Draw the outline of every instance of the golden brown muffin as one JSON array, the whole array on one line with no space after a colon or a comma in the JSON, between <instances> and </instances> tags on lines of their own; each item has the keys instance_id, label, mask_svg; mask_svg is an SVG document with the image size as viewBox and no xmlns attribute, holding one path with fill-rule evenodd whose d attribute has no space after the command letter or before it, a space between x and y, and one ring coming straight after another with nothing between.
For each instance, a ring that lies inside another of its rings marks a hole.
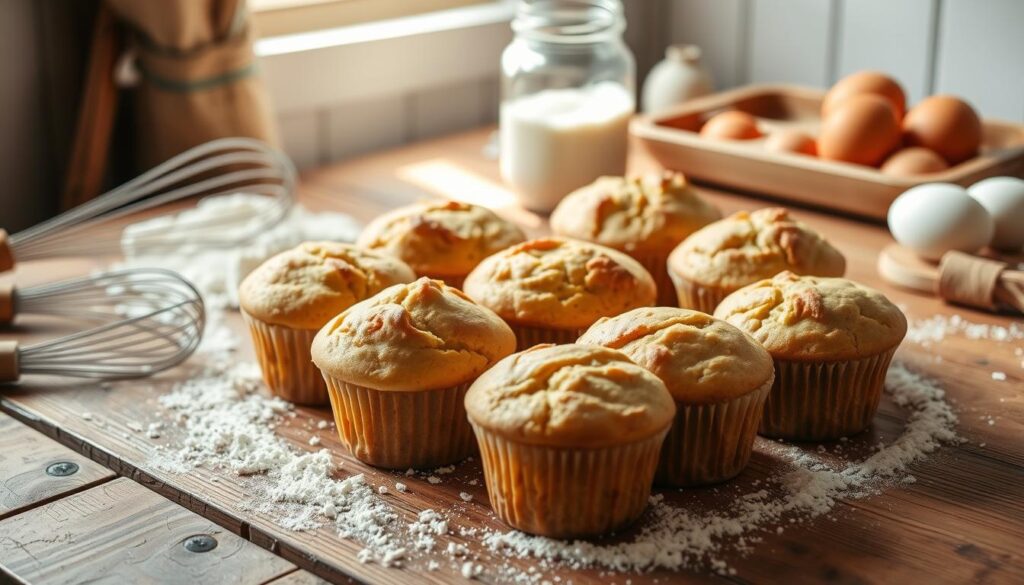
<instances>
[{"instance_id":1,"label":"golden brown muffin","mask_svg":"<svg viewBox=\"0 0 1024 585\"><path fill-rule=\"evenodd\" d=\"M516 332L520 349L547 342L570 343L587 327L601 317L611 316L636 307L653 305L656 299L656 289L652 278L640 264L625 254L600 245L562 238L541 238L513 246L486 259L466 278L465 289L470 297L499 314Z\"/></svg>"},{"instance_id":2,"label":"golden brown muffin","mask_svg":"<svg viewBox=\"0 0 1024 585\"><path fill-rule=\"evenodd\" d=\"M663 382L618 351L600 347L569 344L557 346L541 345L505 358L477 379L465 397L466 409L479 444L490 501L497 516L515 528L529 533L561 538L599 535L622 527L641 515L648 499L661 445L675 413L675 406Z\"/></svg>"},{"instance_id":3,"label":"golden brown muffin","mask_svg":"<svg viewBox=\"0 0 1024 585\"><path fill-rule=\"evenodd\" d=\"M676 286L680 306L710 313L725 296L744 286L786 270L799 274L836 277L845 273L845 258L822 237L806 225L793 219L784 208L765 208L750 213L739 212L699 230L689 237L670 254L668 264L669 274Z\"/></svg>"},{"instance_id":4,"label":"golden brown muffin","mask_svg":"<svg viewBox=\"0 0 1024 585\"><path fill-rule=\"evenodd\" d=\"M484 207L453 201L435 201L410 205L393 210L374 219L360 234L356 244L365 248L384 251L401 259L412 267L418 275L444 280L448 285L461 288L463 279L481 260L501 250L525 240L523 232L515 225L503 219Z\"/></svg>"},{"instance_id":5,"label":"golden brown muffin","mask_svg":"<svg viewBox=\"0 0 1024 585\"><path fill-rule=\"evenodd\" d=\"M332 242L307 242L269 259L250 273L239 287L240 309L252 335L256 354L265 380L272 393L285 399L302 404L325 404L328 400L326 387L321 376L311 362L309 350L314 335L324 323L353 304L397 283L410 282L416 278L413 271L400 260L379 252L363 250L352 245Z\"/></svg>"},{"instance_id":6,"label":"golden brown muffin","mask_svg":"<svg viewBox=\"0 0 1024 585\"><path fill-rule=\"evenodd\" d=\"M675 290L668 276L666 264L669 253L688 236L703 226L721 218L721 213L696 193L682 173L666 171L641 177L601 177L593 183L575 191L562 200L551 216L551 229L557 235L597 243L626 253L638 260L650 273L657 284L659 293L658 304L674 306L677 302Z\"/></svg>"},{"instance_id":7,"label":"golden brown muffin","mask_svg":"<svg viewBox=\"0 0 1024 585\"><path fill-rule=\"evenodd\" d=\"M834 439L859 432L869 425L877 408L891 358L907 331L906 318L898 308L879 292L845 279L803 276L785 272L743 288L729 296L719 306L714 315L748 332L766 348L775 361L776 381L769 397L760 433L770 436L802 440Z\"/></svg>"},{"instance_id":8,"label":"golden brown muffin","mask_svg":"<svg viewBox=\"0 0 1024 585\"><path fill-rule=\"evenodd\" d=\"M312 359L325 377L340 437L357 458L373 465L395 469L432 467L458 461L471 454L473 442L462 401L466 391L479 374L515 349L515 336L496 314L472 301L460 291L437 280L422 278L410 284L397 285L353 306L330 321L317 334L312 345Z\"/></svg>"},{"instance_id":9,"label":"golden brown muffin","mask_svg":"<svg viewBox=\"0 0 1024 585\"><path fill-rule=\"evenodd\" d=\"M677 410L676 419L662 449L657 477L658 482L675 486L689 486L720 482L735 476L747 465L773 378L773 359L757 341L732 325L701 312L684 309L658 307L636 309L615 317L598 321L580 337L577 343L599 345L618 350L662 379L676 402Z\"/></svg>"}]
</instances>

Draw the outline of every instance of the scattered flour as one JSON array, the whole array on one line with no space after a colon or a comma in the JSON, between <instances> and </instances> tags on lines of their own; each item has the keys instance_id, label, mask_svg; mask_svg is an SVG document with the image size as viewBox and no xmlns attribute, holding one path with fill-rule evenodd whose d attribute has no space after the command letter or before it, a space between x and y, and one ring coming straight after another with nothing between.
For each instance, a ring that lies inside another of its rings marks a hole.
<instances>
[{"instance_id":1,"label":"scattered flour","mask_svg":"<svg viewBox=\"0 0 1024 585\"><path fill-rule=\"evenodd\" d=\"M730 550L746 552L760 535L770 530L779 531L778 525L818 517L831 511L839 498L857 498L876 493L886 481L900 480L906 473L907 466L939 448L941 444L959 441L955 433L956 417L944 397L944 392L929 380L908 370L901 363L894 363L887 376L886 386L895 403L911 410L911 416L902 435L863 460L835 466L795 446L782 448L781 454L790 460L795 468L774 480L775 485L741 494L725 509L701 513L667 503L662 495L653 495L647 520L634 538L626 542L604 545L580 541L568 542L532 536L519 532L488 532L482 540L491 551L514 558L531 557L549 563L562 563L574 568L595 567L621 571L636 571L707 567L724 574L732 574L723 556Z\"/></svg>"},{"instance_id":2,"label":"scattered flour","mask_svg":"<svg viewBox=\"0 0 1024 585\"><path fill-rule=\"evenodd\" d=\"M194 284L202 294L207 308L238 307L237 285L250 271L272 255L305 241L316 240L353 241L361 228L350 216L336 213L314 213L297 204L280 223L239 247L230 249L212 249L205 245L189 243L195 238L202 236L192 226L180 225L183 217L192 222L199 221L207 222L230 217L258 217L262 207L272 203L264 196L238 193L229 195L204 198L195 208L176 215L156 218L128 226L121 241L125 259L119 267L162 267L176 271ZM178 239L182 243L174 247L173 253L143 255L135 250L132 243L134 235L153 229L161 230L163 237ZM234 227L240 233L251 228L243 224Z\"/></svg>"},{"instance_id":3,"label":"scattered flour","mask_svg":"<svg viewBox=\"0 0 1024 585\"><path fill-rule=\"evenodd\" d=\"M907 340L926 346L943 341L947 336L957 335L974 340L982 339L1003 342L1024 341L1024 325L1017 322L1011 322L1008 326L987 324L972 322L957 315L950 316L934 315L923 319L911 320L908 327Z\"/></svg>"}]
</instances>

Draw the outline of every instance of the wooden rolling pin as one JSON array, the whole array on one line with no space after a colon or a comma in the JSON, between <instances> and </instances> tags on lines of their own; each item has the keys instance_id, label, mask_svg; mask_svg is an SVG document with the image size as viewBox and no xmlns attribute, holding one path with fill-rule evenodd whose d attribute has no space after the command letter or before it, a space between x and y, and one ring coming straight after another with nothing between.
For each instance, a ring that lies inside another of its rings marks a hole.
<instances>
[{"instance_id":1,"label":"wooden rolling pin","mask_svg":"<svg viewBox=\"0 0 1024 585\"><path fill-rule=\"evenodd\" d=\"M884 249L878 259L878 270L881 276L891 284L921 292L936 294L948 302L992 311L1009 310L1024 314L1024 271L1011 267L1008 263L1001 260L977 256L957 251L946 252L937 264L922 259L913 252L897 244L892 244Z\"/></svg>"}]
</instances>

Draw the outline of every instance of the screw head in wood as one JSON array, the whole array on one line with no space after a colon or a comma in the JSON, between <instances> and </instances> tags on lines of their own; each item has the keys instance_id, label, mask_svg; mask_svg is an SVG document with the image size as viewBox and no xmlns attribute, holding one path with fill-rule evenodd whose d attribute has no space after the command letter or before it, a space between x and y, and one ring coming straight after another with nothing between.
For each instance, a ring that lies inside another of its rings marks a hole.
<instances>
[{"instance_id":1,"label":"screw head in wood","mask_svg":"<svg viewBox=\"0 0 1024 585\"><path fill-rule=\"evenodd\" d=\"M62 462L57 462L50 465L46 468L46 473L51 476L60 477L64 477L72 475L79 471L79 465L73 462L61 461Z\"/></svg>"},{"instance_id":2,"label":"screw head in wood","mask_svg":"<svg viewBox=\"0 0 1024 585\"><path fill-rule=\"evenodd\" d=\"M200 534L187 537L183 542L184 549L194 553L203 553L208 552L214 549L218 546L218 542L213 536L205 534Z\"/></svg>"}]
</instances>

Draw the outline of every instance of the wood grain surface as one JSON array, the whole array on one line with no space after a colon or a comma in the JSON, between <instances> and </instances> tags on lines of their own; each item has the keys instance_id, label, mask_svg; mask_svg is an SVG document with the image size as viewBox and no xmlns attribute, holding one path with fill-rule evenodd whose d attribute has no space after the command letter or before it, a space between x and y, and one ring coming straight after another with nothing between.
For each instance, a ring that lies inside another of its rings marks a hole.
<instances>
[{"instance_id":1,"label":"wood grain surface","mask_svg":"<svg viewBox=\"0 0 1024 585\"><path fill-rule=\"evenodd\" d=\"M120 478L0 522L0 563L5 569L32 584L94 583L217 583L245 585L258 585L294 570L293 565L127 479ZM216 547L206 552L193 552L185 548L184 541L196 535L210 536L216 540Z\"/></svg>"},{"instance_id":2,"label":"wood grain surface","mask_svg":"<svg viewBox=\"0 0 1024 585\"><path fill-rule=\"evenodd\" d=\"M59 497L85 489L114 477L110 470L77 453L6 415L0 413L0 519L6 518ZM49 466L69 463L77 466L77 470L67 475L54 475L46 473Z\"/></svg>"},{"instance_id":3,"label":"wood grain surface","mask_svg":"<svg viewBox=\"0 0 1024 585\"><path fill-rule=\"evenodd\" d=\"M967 442L944 449L911 469L916 482L887 488L868 498L838 502L833 514L807 523L786 526L782 533L763 533L747 554L728 553L724 556L737 573L725 577L706 572L619 574L588 570L555 569L548 574L573 583L758 582L817 583L1024 583L1024 357L1014 354L1023 344L952 337L928 346L905 342L897 358L941 383L960 418L957 431ZM461 581L460 560L437 554L438 571L426 571L427 556L414 559L395 569L356 561L361 545L339 537L330 526L308 532L290 532L271 517L239 508L248 496L245 482L235 476L200 468L184 475L161 472L151 462L158 446L176 444L178 430L172 426L156 441L130 431L128 422L151 422L165 417L156 399L190 371L188 366L150 380L104 385L36 378L0 390L0 408L80 452L321 577L336 581L353 580L386 583ZM490 131L477 131L305 174L300 196L304 204L315 209L344 211L363 221L397 205L436 195L485 202L535 235L546 232L545 219L517 207L498 179L496 164L482 153ZM489 511L478 462L465 462L435 485L422 478L369 468L352 458L342 447L332 427L319 431L316 422L331 419L328 409L297 408L297 416L278 427L278 433L299 450L311 450L308 439L317 435L341 465L340 477L363 472L372 486L406 483L410 491L383 496L407 523L427 507L448 513L454 527L505 530ZM880 289L905 310L910 319L959 314L975 322L1009 326L1010 318L950 307L930 297L888 287L875 273L876 254L892 240L883 228L800 209L795 214L826 234L848 257L848 277ZM665 493L667 499L706 509L726 505L733 496L785 468L770 442L759 439L751 466L727 486ZM851 440L852 448L868 452L872 446L900 435L908 413L885 399L871 429ZM494 557L474 540L453 534L441 540L466 544L486 570L480 579L493 582L499 564L525 570L535 563ZM51 279L58 273L88 271L91 264L62 262L19 266L19 284ZM726 212L766 206L765 200L707 189L704 194ZM251 359L251 349L237 315L230 314L229 323L243 339L238 359ZM641 173L658 167L636 148L630 170ZM43 323L23 322L18 339L29 337L29 327ZM82 419L83 412L102 413L102 421ZM992 380L996 371L1006 373L1005 381ZM468 503L458 497L461 491L474 496Z\"/></svg>"}]
</instances>

